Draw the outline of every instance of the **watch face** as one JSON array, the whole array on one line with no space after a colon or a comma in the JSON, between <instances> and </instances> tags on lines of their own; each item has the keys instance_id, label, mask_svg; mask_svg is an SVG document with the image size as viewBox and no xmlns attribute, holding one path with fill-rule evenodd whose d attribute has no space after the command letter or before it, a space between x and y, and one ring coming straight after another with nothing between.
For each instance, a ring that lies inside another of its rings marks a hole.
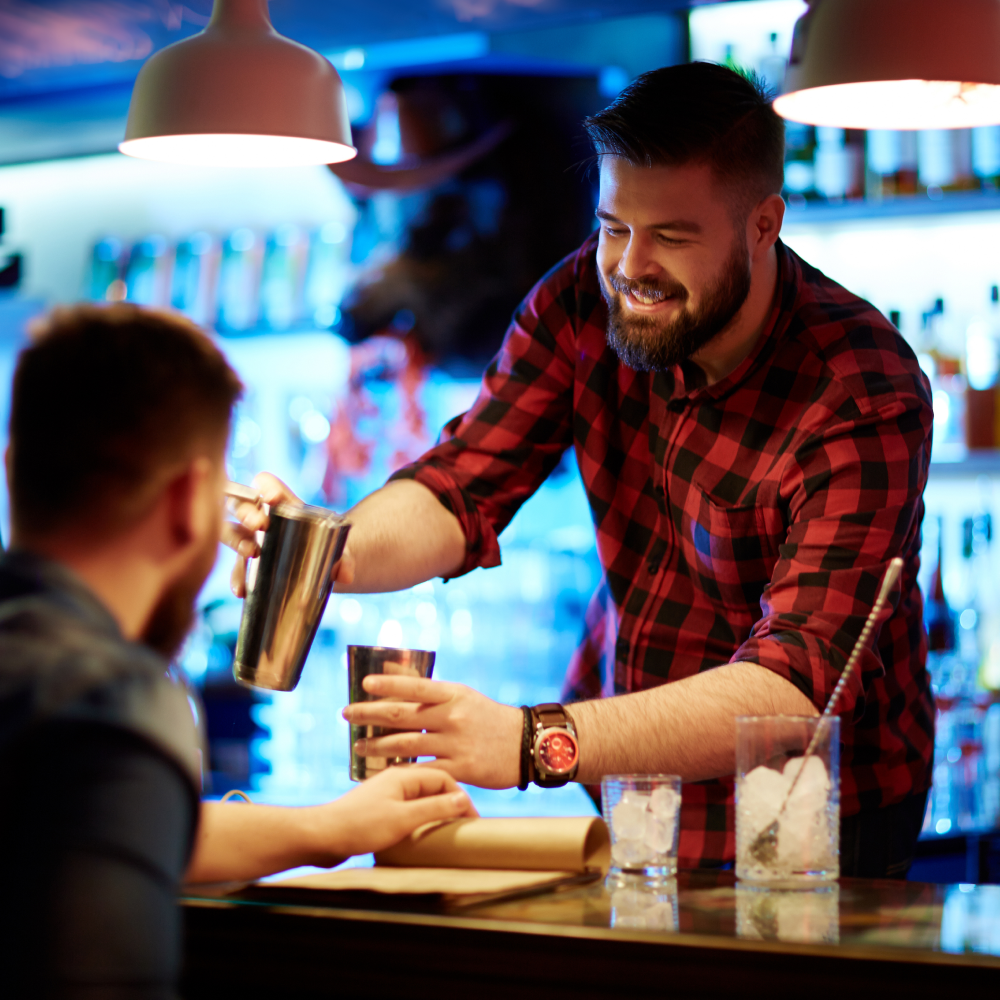
<instances>
[{"instance_id":1,"label":"watch face","mask_svg":"<svg viewBox=\"0 0 1000 1000\"><path fill-rule=\"evenodd\" d=\"M537 746L537 757L544 770L551 774L565 774L569 772L576 766L578 759L578 745L573 735L564 729L551 729L543 732Z\"/></svg>"}]
</instances>

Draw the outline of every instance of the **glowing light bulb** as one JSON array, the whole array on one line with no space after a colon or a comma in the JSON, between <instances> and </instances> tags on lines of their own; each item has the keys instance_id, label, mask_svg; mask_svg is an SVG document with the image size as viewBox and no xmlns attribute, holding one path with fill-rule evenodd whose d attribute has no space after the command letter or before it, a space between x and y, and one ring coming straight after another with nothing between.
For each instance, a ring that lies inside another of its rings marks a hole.
<instances>
[{"instance_id":1,"label":"glowing light bulb","mask_svg":"<svg viewBox=\"0 0 1000 1000\"><path fill-rule=\"evenodd\" d=\"M280 167L317 165L340 162L353 158L357 154L354 148L337 143L319 140L287 136L220 133L216 134L165 135L126 140L119 144L119 151L132 157L180 165L200 165L214 167Z\"/></svg>"},{"instance_id":2,"label":"glowing light bulb","mask_svg":"<svg viewBox=\"0 0 1000 1000\"><path fill-rule=\"evenodd\" d=\"M932 81L911 79L847 83L799 90L779 96L774 103L775 112L787 119L819 126L837 126L846 128L910 130L976 127L1000 122L1000 86L989 84L972 84L953 81Z\"/></svg>"}]
</instances>

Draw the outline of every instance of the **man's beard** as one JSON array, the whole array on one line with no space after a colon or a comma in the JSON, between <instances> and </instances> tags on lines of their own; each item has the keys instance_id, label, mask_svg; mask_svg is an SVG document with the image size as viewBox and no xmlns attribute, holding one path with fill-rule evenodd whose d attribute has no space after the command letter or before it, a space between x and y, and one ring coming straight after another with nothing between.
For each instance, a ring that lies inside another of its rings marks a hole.
<instances>
[{"instance_id":1,"label":"man's beard","mask_svg":"<svg viewBox=\"0 0 1000 1000\"><path fill-rule=\"evenodd\" d=\"M708 343L729 323L746 300L750 290L750 261L745 242L736 239L717 281L706 290L701 306L696 312L687 308L688 290L675 281L629 280L616 273L607 278L601 274L601 289L608 306L607 341L626 365L637 371L663 371L686 360ZM628 315L620 297L628 291L664 294L680 304L679 312L670 321L659 321L653 317Z\"/></svg>"},{"instance_id":2,"label":"man's beard","mask_svg":"<svg viewBox=\"0 0 1000 1000\"><path fill-rule=\"evenodd\" d=\"M218 543L212 540L199 555L186 574L171 585L164 593L153 610L141 637L144 643L168 659L173 659L180 649L194 621L196 598L215 561Z\"/></svg>"}]
</instances>

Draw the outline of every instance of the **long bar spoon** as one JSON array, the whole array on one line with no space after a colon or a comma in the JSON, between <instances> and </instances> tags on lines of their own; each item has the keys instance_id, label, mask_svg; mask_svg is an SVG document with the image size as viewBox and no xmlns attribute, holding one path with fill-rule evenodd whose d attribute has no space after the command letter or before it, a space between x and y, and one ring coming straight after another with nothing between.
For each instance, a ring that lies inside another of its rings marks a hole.
<instances>
[{"instance_id":1,"label":"long bar spoon","mask_svg":"<svg viewBox=\"0 0 1000 1000\"><path fill-rule=\"evenodd\" d=\"M777 841L781 818L801 776L805 772L806 761L813 754L825 727L825 723L831 715L863 649L867 646L872 631L900 575L903 565L903 558L895 557L890 562L883 579L879 594L855 643L847 662L820 718L813 735L808 744L799 767L787 792L777 815L770 825L758 834L749 848L749 854L758 862L765 865L773 864L777 856Z\"/></svg>"}]
</instances>

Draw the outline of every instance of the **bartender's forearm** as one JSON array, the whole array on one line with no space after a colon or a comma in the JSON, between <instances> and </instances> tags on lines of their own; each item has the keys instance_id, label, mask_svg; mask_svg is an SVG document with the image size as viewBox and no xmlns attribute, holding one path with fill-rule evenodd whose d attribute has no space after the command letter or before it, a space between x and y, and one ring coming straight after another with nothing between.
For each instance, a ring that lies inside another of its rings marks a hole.
<instances>
[{"instance_id":1,"label":"bartender's forearm","mask_svg":"<svg viewBox=\"0 0 1000 1000\"><path fill-rule=\"evenodd\" d=\"M392 481L360 502L346 514L352 525L347 544L347 558L335 586L335 591L366 593L401 590L435 577L454 575L464 563L466 552L466 539L458 519L444 507L430 490L414 480Z\"/></svg>"},{"instance_id":2,"label":"bartender's forearm","mask_svg":"<svg viewBox=\"0 0 1000 1000\"><path fill-rule=\"evenodd\" d=\"M578 731L580 750L579 782L598 783L603 775L615 773L668 773L680 775L685 781L697 781L733 774L735 755L735 717L745 715L818 715L811 701L789 681L756 664L743 662L724 665L678 681L634 694L573 704L569 710Z\"/></svg>"}]
</instances>

